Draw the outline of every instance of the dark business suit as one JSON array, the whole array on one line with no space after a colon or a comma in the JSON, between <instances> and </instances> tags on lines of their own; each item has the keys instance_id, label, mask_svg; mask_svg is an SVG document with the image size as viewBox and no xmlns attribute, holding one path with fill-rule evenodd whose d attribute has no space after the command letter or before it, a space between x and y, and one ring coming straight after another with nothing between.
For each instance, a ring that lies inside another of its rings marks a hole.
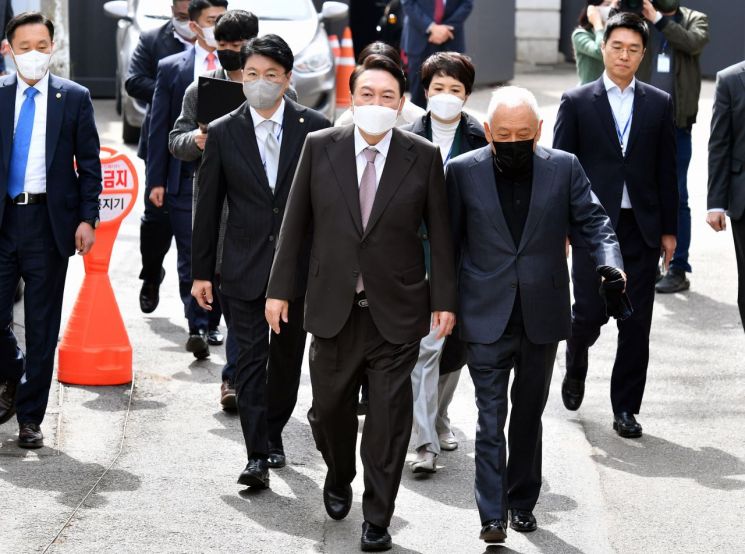
<instances>
[{"instance_id":1,"label":"dark business suit","mask_svg":"<svg viewBox=\"0 0 745 554\"><path fill-rule=\"evenodd\" d=\"M513 206L500 203L491 148L487 146L456 158L448 165L446 181L455 249L458 260L458 289L460 337L468 346L468 364L474 382L479 416L476 440L476 498L482 522L497 519L506 520L507 509L533 510L541 488L542 414L547 399L557 344L570 335L570 294L564 242L570 229L583 237L596 264L622 267L620 251L608 217L591 191L589 182L576 158L563 152L537 147L533 160L531 193L527 214L516 235L508 224ZM513 366L516 373L511 393L512 407L509 434L509 464L503 430L507 416L509 371Z\"/></svg>"},{"instance_id":2,"label":"dark business suit","mask_svg":"<svg viewBox=\"0 0 745 554\"><path fill-rule=\"evenodd\" d=\"M273 194L260 156L253 121L247 103L211 124L197 180L198 196L194 222L192 267L194 279L213 280L223 202L227 196L228 213L222 257L221 292L231 314L231 333L235 334L239 347L236 381L237 402L249 459L265 456L272 450L282 450L282 431L295 407L304 352L306 334L302 327L302 307L307 275L309 245L307 236L300 236L299 271L293 285L288 323L283 325L280 334L269 334L264 314L265 294L287 198L305 137L310 132L329 127L330 123L320 113L285 99L281 145L276 187Z\"/></svg>"},{"instance_id":3,"label":"dark business suit","mask_svg":"<svg viewBox=\"0 0 745 554\"><path fill-rule=\"evenodd\" d=\"M429 42L428 28L434 21L435 0L402 0L402 5L405 15L401 46L408 57L408 73L409 87L412 96L411 101L422 107L426 107L426 98L421 84L420 69L424 60L435 52L443 52L448 51L465 52L465 39L464 24L473 9L474 0L447 0L441 24L452 26L454 38L440 45L436 45Z\"/></svg>"},{"instance_id":4,"label":"dark business suit","mask_svg":"<svg viewBox=\"0 0 745 554\"><path fill-rule=\"evenodd\" d=\"M98 218L98 198L101 188L101 168L99 156L99 141L94 119L93 108L88 90L72 81L49 75L46 133L46 203L29 205L13 205L8 196L8 180L14 131L17 78L15 74L0 78L0 139L2 147L0 172L0 380L20 381L17 394L17 415L19 423L40 423L44 418L53 371L55 350L60 326L61 310L68 259L75 251L75 232L81 221ZM27 351L25 361L12 330L12 310L14 293L20 276L25 280L25 330Z\"/></svg>"},{"instance_id":5,"label":"dark business suit","mask_svg":"<svg viewBox=\"0 0 745 554\"><path fill-rule=\"evenodd\" d=\"M431 311L455 311L455 287L442 166L439 150L426 140L394 128L388 153L365 231L362 227L353 125L312 133L306 140L290 194L267 292L269 298L292 299L300 267L297 261L308 225L313 224L312 245L305 303L305 329L313 335L309 359L314 402L308 416L317 446L328 467L327 486L344 488L354 480L357 431L357 393L361 376L366 373L369 381L369 408L361 445L365 485L362 510L366 521L387 528L392 516L412 424L412 390L410 374L416 360L420 339L429 332ZM425 277L424 255L418 231L423 219L427 223L432 251L432 270L429 282ZM364 279L367 307L355 305L355 291L359 275Z\"/></svg>"},{"instance_id":6,"label":"dark business suit","mask_svg":"<svg viewBox=\"0 0 745 554\"><path fill-rule=\"evenodd\" d=\"M143 33L132 55L125 82L125 89L129 95L147 106L141 129L137 155L147 162L147 141L150 124L151 104L155 90L158 62L162 59L190 48L175 37L173 23L170 21L160 27ZM139 278L150 283L159 283L161 276L163 259L169 250L173 235L166 205L158 209L148 198L149 192L145 186L144 200L145 210L141 220L140 237L140 247L142 259L142 268Z\"/></svg>"},{"instance_id":7,"label":"dark business suit","mask_svg":"<svg viewBox=\"0 0 745 554\"><path fill-rule=\"evenodd\" d=\"M741 62L718 72L711 125L711 132L709 142L709 168L707 210L726 210L730 218L735 246L738 271L738 302L741 320L745 326L745 217L745 127L742 123L745 119L745 62Z\"/></svg>"},{"instance_id":8,"label":"dark business suit","mask_svg":"<svg viewBox=\"0 0 745 554\"><path fill-rule=\"evenodd\" d=\"M676 171L675 136L672 101L667 93L638 81L634 94L632 122L625 157L622 152L603 79L567 92L563 95L554 131L554 147L575 154L589 177L592 187L608 214L619 239L628 281L627 292L634 311L628 319L618 322L618 344L611 382L611 400L614 413L639 413L645 385L649 355L649 335L651 326L656 268L660 256L661 234L677 234L678 195ZM598 293L599 279L585 244L580 236L572 234L574 301L571 339L567 343L567 376L584 381L588 365L588 350L599 337L600 327L608 321L604 304ZM627 188L632 209L621 209L624 182Z\"/></svg>"},{"instance_id":9,"label":"dark business suit","mask_svg":"<svg viewBox=\"0 0 745 554\"><path fill-rule=\"evenodd\" d=\"M186 89L194 80L195 49L167 57L159 62L154 95L151 107L151 117L147 150L146 178L147 195L154 186L165 186L165 197L170 221L178 252L178 262L179 290L191 333L217 327L222 313L217 309L207 314L191 295L192 274L191 269L191 255L193 179L196 162L185 162L173 156L168 149L169 134L181 112L183 99Z\"/></svg>"},{"instance_id":10,"label":"dark business suit","mask_svg":"<svg viewBox=\"0 0 745 554\"><path fill-rule=\"evenodd\" d=\"M7 24L14 16L11 0L0 0L0 41L5 40L5 28ZM6 71L4 57L0 55L0 73Z\"/></svg>"}]
</instances>

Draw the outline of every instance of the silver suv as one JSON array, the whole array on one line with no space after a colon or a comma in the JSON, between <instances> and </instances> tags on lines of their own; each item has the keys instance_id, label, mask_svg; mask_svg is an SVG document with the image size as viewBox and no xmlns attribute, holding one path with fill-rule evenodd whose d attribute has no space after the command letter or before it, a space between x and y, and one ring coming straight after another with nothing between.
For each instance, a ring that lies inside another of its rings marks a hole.
<instances>
[{"instance_id":1,"label":"silver suv","mask_svg":"<svg viewBox=\"0 0 745 554\"><path fill-rule=\"evenodd\" d=\"M324 2L320 15L316 11L312 0L229 0L229 9L245 9L259 16L259 34L276 34L285 39L292 49L295 57L292 83L298 94L299 102L321 112L333 121L336 101L335 92L335 70L334 59L323 22L341 19L346 16L349 7L339 2ZM146 106L128 95L124 87L130 59L138 42L141 33L163 25L171 16L172 0L117 0L104 3L104 9L107 14L119 20L117 34L117 107L123 121L123 140L128 143L137 142Z\"/></svg>"}]
</instances>

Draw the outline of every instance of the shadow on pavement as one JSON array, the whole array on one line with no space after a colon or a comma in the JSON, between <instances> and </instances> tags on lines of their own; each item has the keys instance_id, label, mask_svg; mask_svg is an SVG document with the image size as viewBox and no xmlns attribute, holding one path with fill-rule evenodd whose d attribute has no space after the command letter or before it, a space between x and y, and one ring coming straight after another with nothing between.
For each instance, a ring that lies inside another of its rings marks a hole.
<instances>
[{"instance_id":1,"label":"shadow on pavement","mask_svg":"<svg viewBox=\"0 0 745 554\"><path fill-rule=\"evenodd\" d=\"M588 438L594 448L602 449L604 453L591 455L594 461L609 468L649 478L670 477L692 479L704 487L726 491L745 490L745 482L733 476L745 474L745 462L737 457L718 448L708 447L692 448L676 444L662 438L647 434L639 439L623 439L608 432L606 427L590 421L583 421Z\"/></svg>"},{"instance_id":2,"label":"shadow on pavement","mask_svg":"<svg viewBox=\"0 0 745 554\"><path fill-rule=\"evenodd\" d=\"M163 317L157 317L147 316L143 318L155 334L176 344L182 345L187 340L187 331L185 326L174 324L169 318Z\"/></svg>"},{"instance_id":3,"label":"shadow on pavement","mask_svg":"<svg viewBox=\"0 0 745 554\"><path fill-rule=\"evenodd\" d=\"M130 385L114 386L83 386L65 385L69 388L79 389L98 394L97 398L83 402L82 406L86 408L99 411L114 412L122 412L126 410L128 405ZM133 400L131 408L133 411L138 410L158 410L166 407L166 403L143 399L137 397Z\"/></svg>"},{"instance_id":4,"label":"shadow on pavement","mask_svg":"<svg viewBox=\"0 0 745 554\"><path fill-rule=\"evenodd\" d=\"M558 537L556 534L544 528L540 527L534 532L523 534L532 544L541 550L539 551L554 554L583 554L583 551L577 548Z\"/></svg>"},{"instance_id":5,"label":"shadow on pavement","mask_svg":"<svg viewBox=\"0 0 745 554\"><path fill-rule=\"evenodd\" d=\"M666 319L680 323L698 330L702 329L713 330L742 330L739 311L735 303L731 304L718 301L711 297L690 290L681 294L657 294L654 301L672 312ZM732 302L737 302L735 297Z\"/></svg>"}]
</instances>

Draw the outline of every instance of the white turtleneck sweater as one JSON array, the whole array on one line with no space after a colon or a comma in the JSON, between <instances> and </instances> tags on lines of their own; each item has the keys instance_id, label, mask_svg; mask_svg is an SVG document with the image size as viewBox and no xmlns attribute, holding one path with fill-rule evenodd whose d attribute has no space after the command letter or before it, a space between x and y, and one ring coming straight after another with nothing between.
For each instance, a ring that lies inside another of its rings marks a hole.
<instances>
[{"instance_id":1,"label":"white turtleneck sweater","mask_svg":"<svg viewBox=\"0 0 745 554\"><path fill-rule=\"evenodd\" d=\"M455 121L456 122L446 124L438 121L433 117L430 117L431 121L432 135L432 141L435 145L439 146L444 164L447 160L454 140L455 133L460 123L460 118Z\"/></svg>"}]
</instances>

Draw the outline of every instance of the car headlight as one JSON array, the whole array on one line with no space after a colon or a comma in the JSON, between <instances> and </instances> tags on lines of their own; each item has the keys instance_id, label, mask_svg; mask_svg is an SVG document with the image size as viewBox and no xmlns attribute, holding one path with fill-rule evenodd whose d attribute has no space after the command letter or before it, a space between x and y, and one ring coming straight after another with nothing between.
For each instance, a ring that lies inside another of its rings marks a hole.
<instances>
[{"instance_id":1,"label":"car headlight","mask_svg":"<svg viewBox=\"0 0 745 554\"><path fill-rule=\"evenodd\" d=\"M319 73L328 71L332 66L332 57L326 34L320 31L313 40L296 58L294 66L294 71L301 73Z\"/></svg>"}]
</instances>

